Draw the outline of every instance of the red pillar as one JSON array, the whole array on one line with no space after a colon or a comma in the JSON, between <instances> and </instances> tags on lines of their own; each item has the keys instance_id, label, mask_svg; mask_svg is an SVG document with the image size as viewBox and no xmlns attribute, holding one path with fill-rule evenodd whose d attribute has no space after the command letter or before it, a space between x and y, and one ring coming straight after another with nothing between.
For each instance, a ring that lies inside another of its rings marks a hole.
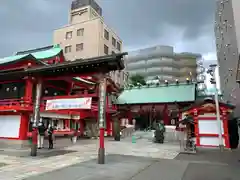
<instances>
[{"instance_id":1,"label":"red pillar","mask_svg":"<svg viewBox=\"0 0 240 180\"><path fill-rule=\"evenodd\" d=\"M32 101L32 93L33 85L33 81L31 77L27 77L26 79L26 83L25 90L24 100L26 104L26 106L29 106L33 104Z\"/></svg>"},{"instance_id":2,"label":"red pillar","mask_svg":"<svg viewBox=\"0 0 240 180\"><path fill-rule=\"evenodd\" d=\"M132 124L132 118L133 120L131 111L128 112L128 118L127 116L128 121L128 124Z\"/></svg>"},{"instance_id":3,"label":"red pillar","mask_svg":"<svg viewBox=\"0 0 240 180\"><path fill-rule=\"evenodd\" d=\"M164 105L163 114L163 120L166 125L169 125L171 120L169 117L169 113L168 106L167 104Z\"/></svg>"},{"instance_id":4,"label":"red pillar","mask_svg":"<svg viewBox=\"0 0 240 180\"><path fill-rule=\"evenodd\" d=\"M27 140L28 137L27 136L28 129L29 115L28 113L22 113L21 116L20 124L19 135L19 140Z\"/></svg>"},{"instance_id":5,"label":"red pillar","mask_svg":"<svg viewBox=\"0 0 240 180\"><path fill-rule=\"evenodd\" d=\"M65 119L64 121L64 125L66 129L69 128L70 128L70 119Z\"/></svg>"},{"instance_id":6,"label":"red pillar","mask_svg":"<svg viewBox=\"0 0 240 180\"><path fill-rule=\"evenodd\" d=\"M99 133L99 147L100 149L104 149L104 137L105 129L104 128L100 128L99 131L100 135Z\"/></svg>"},{"instance_id":7,"label":"red pillar","mask_svg":"<svg viewBox=\"0 0 240 180\"><path fill-rule=\"evenodd\" d=\"M22 113L21 116L19 132L19 139L22 140L27 140L28 137L27 136L28 129L29 123L29 119L30 119L29 115L31 115L28 113ZM32 106L33 102L32 104L32 96L33 82L31 77L27 77L25 81L26 82L25 87L24 101L25 103L24 105L27 107Z\"/></svg>"},{"instance_id":8,"label":"red pillar","mask_svg":"<svg viewBox=\"0 0 240 180\"><path fill-rule=\"evenodd\" d=\"M222 136L225 138L223 138L225 141L225 146L226 148L230 148L229 134L228 131L228 124L227 113L225 109L223 109L221 114L222 116L222 120L221 118L223 125L223 131L224 135Z\"/></svg>"},{"instance_id":9,"label":"red pillar","mask_svg":"<svg viewBox=\"0 0 240 180\"><path fill-rule=\"evenodd\" d=\"M32 144L36 146L37 147L38 136L38 132L37 128L33 128L32 135Z\"/></svg>"},{"instance_id":10,"label":"red pillar","mask_svg":"<svg viewBox=\"0 0 240 180\"><path fill-rule=\"evenodd\" d=\"M194 124L195 122L194 126L195 132L196 142L196 146L200 146L200 139L199 132L198 117L198 110L196 109L193 110L194 115L193 119L194 117Z\"/></svg>"}]
</instances>

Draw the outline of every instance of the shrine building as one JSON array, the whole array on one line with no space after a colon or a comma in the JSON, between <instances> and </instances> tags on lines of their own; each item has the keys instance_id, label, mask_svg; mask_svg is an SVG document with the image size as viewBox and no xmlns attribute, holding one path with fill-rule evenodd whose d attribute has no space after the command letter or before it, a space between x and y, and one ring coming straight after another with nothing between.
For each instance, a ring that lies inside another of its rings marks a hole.
<instances>
[{"instance_id":1,"label":"shrine building","mask_svg":"<svg viewBox=\"0 0 240 180\"><path fill-rule=\"evenodd\" d=\"M0 120L1 124L0 131L0 143L22 145L26 144L27 140L31 135L32 127L33 106L36 95L36 79L42 78L43 83L40 110L40 119L45 125L52 124L58 128L54 133L56 135L71 135L77 130L79 136L83 135L87 125L87 120L97 122L98 106L98 83L100 78L99 73L112 71L116 70L120 70L124 67L122 61L123 54L118 54L87 59L82 59L71 62L66 62L62 50L59 46L51 46L27 51L19 52L16 55L0 59ZM106 135L111 135L112 131L111 124L111 115L117 111L117 107L109 101L111 96L119 92L120 88L107 76L107 86L106 126ZM65 72L66 76L59 76L58 72ZM74 72L77 76L74 78Z\"/></svg>"},{"instance_id":2,"label":"shrine building","mask_svg":"<svg viewBox=\"0 0 240 180\"><path fill-rule=\"evenodd\" d=\"M166 81L161 84L158 83L144 86L132 87L128 87L123 90L116 84L111 79L107 74L111 71L120 70L124 68L123 58L124 54L116 54L105 56L66 62L62 50L59 46L49 46L47 47L20 52L19 51L16 55L0 59L0 120L1 124L0 131L0 143L22 145L26 144L28 139L31 135L32 127L33 106L36 98L36 80L41 79L43 83L41 91L40 116L40 120L46 125L51 124L58 128L54 133L56 135L71 135L77 131L78 136L85 136L89 128L94 125L97 126L99 93L99 82L101 78L101 73L105 74L107 78L106 95L106 109L105 136L112 136L113 132L113 115L120 113L119 122L123 126L130 124L134 124L140 130L148 129L152 124L158 120L163 120L166 126L170 126L175 130L177 122L182 119L184 114L189 114L195 118L195 126L194 131L197 146L217 146L216 111L214 102L205 101L201 104L195 104L199 97L197 89L197 84L186 78L186 82L176 82L170 84ZM227 119L234 106L220 103L221 116L224 144L226 148L229 148L229 141Z\"/></svg>"}]
</instances>

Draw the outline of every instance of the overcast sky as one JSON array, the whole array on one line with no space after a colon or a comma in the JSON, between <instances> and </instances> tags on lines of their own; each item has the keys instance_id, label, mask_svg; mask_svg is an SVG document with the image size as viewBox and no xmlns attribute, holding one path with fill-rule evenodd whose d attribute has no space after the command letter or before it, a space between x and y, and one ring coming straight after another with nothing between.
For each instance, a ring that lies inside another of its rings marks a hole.
<instances>
[{"instance_id":1,"label":"overcast sky","mask_svg":"<svg viewBox=\"0 0 240 180\"><path fill-rule=\"evenodd\" d=\"M209 60L216 59L215 54L215 48L213 24L214 24L214 16L215 0L96 0L102 8L104 17L107 24L115 30L123 40L125 50L130 50L158 44L163 45L170 45L174 46L176 51L187 51L201 53ZM67 24L69 8L72 0L0 0L0 57L12 55L16 51L39 47L52 44L52 34L53 30Z\"/></svg>"}]
</instances>

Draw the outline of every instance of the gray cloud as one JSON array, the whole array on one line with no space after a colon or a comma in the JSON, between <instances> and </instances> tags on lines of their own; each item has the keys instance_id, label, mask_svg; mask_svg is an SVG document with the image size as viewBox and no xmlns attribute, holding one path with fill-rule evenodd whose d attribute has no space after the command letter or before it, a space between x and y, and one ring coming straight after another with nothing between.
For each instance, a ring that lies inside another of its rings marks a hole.
<instances>
[{"instance_id":1,"label":"gray cloud","mask_svg":"<svg viewBox=\"0 0 240 180\"><path fill-rule=\"evenodd\" d=\"M121 34L127 44L132 44L137 43L142 44L147 41L147 42L156 39L157 36L162 36L167 34L164 33L166 24L171 26L180 28L184 31L182 35L184 40L195 40L199 37L207 33L213 35L213 25L215 1L213 0L144 0L130 0L113 1L107 0L105 1L100 1L102 5L106 7L107 11L105 11L106 19L113 24ZM162 38L166 41L171 38L172 34L168 34L167 37ZM211 30L209 33L209 25ZM114 22L121 22L119 24Z\"/></svg>"},{"instance_id":2,"label":"gray cloud","mask_svg":"<svg viewBox=\"0 0 240 180\"><path fill-rule=\"evenodd\" d=\"M113 27L124 41L124 46L131 47L140 47L149 44L163 44L174 45L179 43L183 46L185 51L189 49L204 53L214 51L213 34L214 4L215 0L97 0L102 7L105 20L109 25ZM67 24L68 14L71 0L26 0L22 1L16 0L0 0L0 21L1 25L0 32L0 56L7 56L17 51L47 45L52 43L52 31L57 28ZM201 40L204 36L209 38L205 38L208 44L213 44L208 46L203 45ZM201 41L201 45L197 43Z\"/></svg>"}]
</instances>

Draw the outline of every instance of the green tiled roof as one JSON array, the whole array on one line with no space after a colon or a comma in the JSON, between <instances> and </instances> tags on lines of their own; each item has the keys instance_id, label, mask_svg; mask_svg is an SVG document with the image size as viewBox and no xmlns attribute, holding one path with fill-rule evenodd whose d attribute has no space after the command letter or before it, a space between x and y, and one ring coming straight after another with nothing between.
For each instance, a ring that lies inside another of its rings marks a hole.
<instances>
[{"instance_id":1,"label":"green tiled roof","mask_svg":"<svg viewBox=\"0 0 240 180\"><path fill-rule=\"evenodd\" d=\"M19 55L11 56L3 58L0 59L0 65L10 64L15 63L20 61L29 59L34 60L36 60L35 57L34 58L31 54L27 54L25 55Z\"/></svg>"},{"instance_id":2,"label":"green tiled roof","mask_svg":"<svg viewBox=\"0 0 240 180\"><path fill-rule=\"evenodd\" d=\"M55 56L59 54L62 50L59 46L54 46L54 47L50 49L37 52L36 52L29 54L29 53L18 55L11 56L3 58L0 58L0 65L15 63L22 60L26 60L26 59L38 61L43 59L47 59Z\"/></svg>"},{"instance_id":3,"label":"green tiled roof","mask_svg":"<svg viewBox=\"0 0 240 180\"><path fill-rule=\"evenodd\" d=\"M195 84L181 84L177 85L175 84L173 85L164 86L140 87L141 88L136 87L131 89L124 90L120 96L118 97L117 104L137 104L156 103L164 103L169 102L167 103L176 102L188 102L195 101Z\"/></svg>"},{"instance_id":4,"label":"green tiled roof","mask_svg":"<svg viewBox=\"0 0 240 180\"><path fill-rule=\"evenodd\" d=\"M53 48L48 50L36 52L31 54L35 57L35 58L39 60L43 59L47 59L58 55L62 50L60 47L55 47Z\"/></svg>"}]
</instances>

